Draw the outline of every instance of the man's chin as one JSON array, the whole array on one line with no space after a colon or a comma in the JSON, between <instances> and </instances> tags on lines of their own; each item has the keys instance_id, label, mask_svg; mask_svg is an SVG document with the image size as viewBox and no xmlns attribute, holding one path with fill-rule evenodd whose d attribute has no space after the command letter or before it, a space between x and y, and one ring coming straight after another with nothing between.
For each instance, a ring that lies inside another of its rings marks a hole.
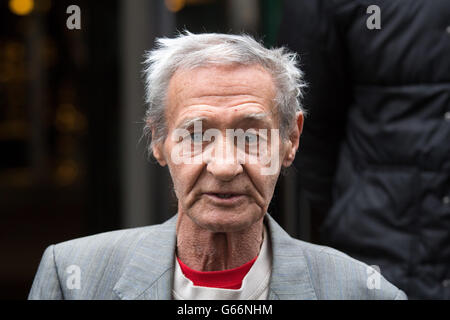
<instances>
[{"instance_id":1,"label":"man's chin","mask_svg":"<svg viewBox=\"0 0 450 320\"><path fill-rule=\"evenodd\" d=\"M239 232L244 231L250 228L257 220L252 214L246 214L242 212L238 213L228 212L223 212L223 210L211 210L201 214L195 214L191 216L196 224L203 229L206 229L212 232Z\"/></svg>"}]
</instances>

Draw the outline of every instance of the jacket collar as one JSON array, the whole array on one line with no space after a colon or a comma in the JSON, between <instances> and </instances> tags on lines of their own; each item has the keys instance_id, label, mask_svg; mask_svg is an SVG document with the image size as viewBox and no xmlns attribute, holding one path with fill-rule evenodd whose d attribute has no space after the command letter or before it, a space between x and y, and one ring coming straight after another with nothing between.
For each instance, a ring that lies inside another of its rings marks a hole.
<instances>
[{"instance_id":1,"label":"jacket collar","mask_svg":"<svg viewBox=\"0 0 450 320\"><path fill-rule=\"evenodd\" d=\"M173 278L174 258L174 254L176 246L176 236L175 231L177 214L161 225L150 229L140 241L136 247L134 252L123 273L116 284L113 290L121 299L128 300L166 300L171 299Z\"/></svg>"},{"instance_id":2,"label":"jacket collar","mask_svg":"<svg viewBox=\"0 0 450 320\"><path fill-rule=\"evenodd\" d=\"M113 290L121 299L130 300L149 300L158 299L167 300L172 298L172 292L174 268L174 255L176 244L176 238L175 231L177 214L169 220L155 229L149 231L141 240L137 246L134 253ZM297 240L290 237L275 221L270 215L266 214L266 221L271 239L272 253L272 272L269 291L269 299L293 299L298 300L309 299L317 299L312 284L307 263Z\"/></svg>"},{"instance_id":3,"label":"jacket collar","mask_svg":"<svg viewBox=\"0 0 450 320\"><path fill-rule=\"evenodd\" d=\"M269 231L272 248L272 270L271 279L269 287L269 300L276 300L280 299L287 300L316 300L317 298L312 282L308 265L302 249L301 242L289 236L269 214L266 214L266 220Z\"/></svg>"}]
</instances>

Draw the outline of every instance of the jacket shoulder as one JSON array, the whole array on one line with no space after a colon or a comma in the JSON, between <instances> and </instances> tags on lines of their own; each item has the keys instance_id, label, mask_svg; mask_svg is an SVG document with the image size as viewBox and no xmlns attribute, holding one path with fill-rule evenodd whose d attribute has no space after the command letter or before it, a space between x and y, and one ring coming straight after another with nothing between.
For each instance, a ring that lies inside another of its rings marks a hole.
<instances>
[{"instance_id":1,"label":"jacket shoulder","mask_svg":"<svg viewBox=\"0 0 450 320\"><path fill-rule=\"evenodd\" d=\"M379 300L406 299L404 292L400 290L384 278L380 272L378 266L370 266L345 254L335 249L325 246L317 245L298 240L296 240L304 255L307 263L312 283L318 299L357 299L370 300L375 299Z\"/></svg>"},{"instance_id":2,"label":"jacket shoulder","mask_svg":"<svg viewBox=\"0 0 450 320\"><path fill-rule=\"evenodd\" d=\"M169 230L171 226L166 223L157 225L112 231L70 240L49 246L45 251L37 272L29 298L44 299L53 297L42 297L43 290L39 289L46 280L51 278L55 284L53 286L58 294L53 295L54 298L71 299L117 299L112 289L120 277L142 240L148 237L156 237L162 232ZM80 281L76 281L77 276Z\"/></svg>"},{"instance_id":3,"label":"jacket shoulder","mask_svg":"<svg viewBox=\"0 0 450 320\"><path fill-rule=\"evenodd\" d=\"M111 231L74 239L59 243L54 245L54 251L58 258L62 258L65 256L73 258L77 256L77 260L82 260L92 255L96 256L112 251L125 253L127 251L144 236L153 231L157 230L159 225L151 226L134 228Z\"/></svg>"}]
</instances>

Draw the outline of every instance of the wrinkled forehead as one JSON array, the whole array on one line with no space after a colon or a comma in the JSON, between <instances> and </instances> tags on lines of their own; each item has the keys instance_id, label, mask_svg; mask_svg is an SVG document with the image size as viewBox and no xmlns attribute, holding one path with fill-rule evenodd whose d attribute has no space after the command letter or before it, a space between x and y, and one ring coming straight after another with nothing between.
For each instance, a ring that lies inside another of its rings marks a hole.
<instances>
[{"instance_id":1,"label":"wrinkled forehead","mask_svg":"<svg viewBox=\"0 0 450 320\"><path fill-rule=\"evenodd\" d=\"M237 65L233 65L215 66L211 65L192 69L180 69L175 72L170 81L168 89L166 115L168 119L177 117L182 113L191 109L196 110L209 107L224 108L220 111L224 111L227 108L243 106L247 107L252 106L256 108L259 106L263 108L260 112L274 113L275 99L275 87L273 79L270 73L260 65Z\"/></svg>"}]
</instances>

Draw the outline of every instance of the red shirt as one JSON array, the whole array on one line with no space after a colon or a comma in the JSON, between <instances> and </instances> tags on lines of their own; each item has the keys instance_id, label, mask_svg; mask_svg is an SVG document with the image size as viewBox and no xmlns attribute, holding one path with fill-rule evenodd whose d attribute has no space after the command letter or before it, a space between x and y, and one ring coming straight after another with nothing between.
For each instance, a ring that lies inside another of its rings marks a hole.
<instances>
[{"instance_id":1,"label":"red shirt","mask_svg":"<svg viewBox=\"0 0 450 320\"><path fill-rule=\"evenodd\" d=\"M236 268L220 271L198 271L190 268L186 265L177 257L178 262L183 273L186 277L192 281L194 285L199 286L218 288L231 289L240 289L244 278L253 265L257 258L257 257L250 261Z\"/></svg>"}]
</instances>

